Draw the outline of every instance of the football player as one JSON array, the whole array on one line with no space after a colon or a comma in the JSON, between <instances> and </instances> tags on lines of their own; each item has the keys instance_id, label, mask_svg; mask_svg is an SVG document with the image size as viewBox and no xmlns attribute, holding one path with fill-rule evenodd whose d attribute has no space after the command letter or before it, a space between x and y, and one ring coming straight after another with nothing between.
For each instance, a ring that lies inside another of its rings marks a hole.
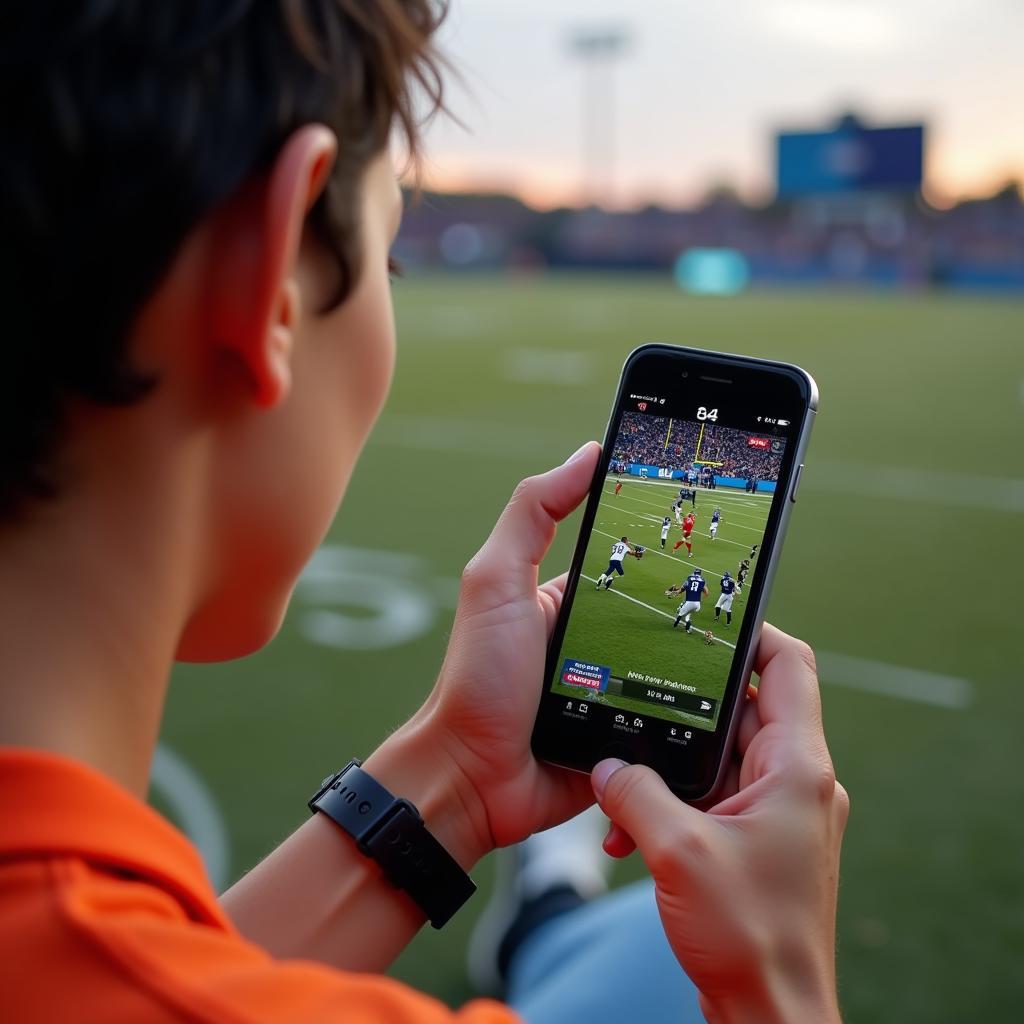
<instances>
[{"instance_id":1,"label":"football player","mask_svg":"<svg viewBox=\"0 0 1024 1024\"><path fill-rule=\"evenodd\" d=\"M671 521L669 517L665 516L663 519L661 527L661 534L660 541L662 550L665 548L666 540L670 529Z\"/></svg>"},{"instance_id":2,"label":"football player","mask_svg":"<svg viewBox=\"0 0 1024 1024\"><path fill-rule=\"evenodd\" d=\"M732 608L736 584L728 570L725 570L721 579L721 593L715 607L714 617L716 621L720 621L720 611L726 610L726 627L731 626Z\"/></svg>"},{"instance_id":3,"label":"football player","mask_svg":"<svg viewBox=\"0 0 1024 1024\"><path fill-rule=\"evenodd\" d=\"M683 586L684 598L683 602L678 606L677 615L673 624L673 628L677 627L680 621L684 621L685 632L689 633L692 628L691 615L701 610L701 596L709 594L700 568L695 568L694 572L688 577Z\"/></svg>"},{"instance_id":4,"label":"football player","mask_svg":"<svg viewBox=\"0 0 1024 1024\"><path fill-rule=\"evenodd\" d=\"M679 490L679 506L689 500L695 509L696 501L696 488L684 487Z\"/></svg>"},{"instance_id":5,"label":"football player","mask_svg":"<svg viewBox=\"0 0 1024 1024\"><path fill-rule=\"evenodd\" d=\"M684 519L681 527L683 536L681 540L677 541L672 549L673 553L681 546L685 545L688 552L687 558L692 557L692 544L691 537L695 524L696 514L692 511Z\"/></svg>"},{"instance_id":6,"label":"football player","mask_svg":"<svg viewBox=\"0 0 1024 1024\"><path fill-rule=\"evenodd\" d=\"M719 507L716 507L713 511L709 529L709 536L713 541L716 537L717 531L721 518L721 511Z\"/></svg>"},{"instance_id":7,"label":"football player","mask_svg":"<svg viewBox=\"0 0 1024 1024\"><path fill-rule=\"evenodd\" d=\"M611 587L615 574L621 576L625 575L622 565L623 558L627 555L634 555L635 553L629 543L627 537L623 536L620 541L614 543L611 550L608 567L597 580L596 589L600 589L603 583L607 591Z\"/></svg>"},{"instance_id":8,"label":"football player","mask_svg":"<svg viewBox=\"0 0 1024 1024\"><path fill-rule=\"evenodd\" d=\"M740 562L737 577L737 592L740 592L748 574L750 569L750 565L749 560L745 559Z\"/></svg>"}]
</instances>

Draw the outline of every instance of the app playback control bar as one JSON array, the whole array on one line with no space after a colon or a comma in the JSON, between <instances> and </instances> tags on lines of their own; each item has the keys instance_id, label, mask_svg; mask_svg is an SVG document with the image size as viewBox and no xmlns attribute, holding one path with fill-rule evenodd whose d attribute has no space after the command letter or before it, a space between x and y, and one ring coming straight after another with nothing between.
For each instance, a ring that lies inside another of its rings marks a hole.
<instances>
[{"instance_id":1,"label":"app playback control bar","mask_svg":"<svg viewBox=\"0 0 1024 1024\"><path fill-rule=\"evenodd\" d=\"M669 708L710 720L714 718L718 701L692 693L675 689L655 686L638 680L620 679L612 676L609 680L608 691L618 690L625 697L643 701L663 707Z\"/></svg>"}]
</instances>

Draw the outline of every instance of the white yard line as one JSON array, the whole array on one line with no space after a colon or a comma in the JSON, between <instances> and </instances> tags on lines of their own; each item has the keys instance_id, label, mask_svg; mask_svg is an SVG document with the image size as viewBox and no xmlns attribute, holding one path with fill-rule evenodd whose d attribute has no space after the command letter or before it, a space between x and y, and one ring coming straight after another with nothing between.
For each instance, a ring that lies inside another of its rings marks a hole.
<instances>
[{"instance_id":1,"label":"white yard line","mask_svg":"<svg viewBox=\"0 0 1024 1024\"><path fill-rule=\"evenodd\" d=\"M808 464L802 484L805 490L853 495L862 498L888 498L926 502L945 507L957 507L1011 513L1024 512L1024 479L938 472L914 468L816 459ZM535 461L538 452L550 449L550 434L517 424L388 413L371 436L370 444L450 454ZM774 495L717 489L712 491L698 488L698 495L710 500L771 501ZM680 481L622 477L624 482L679 490ZM573 446L564 446L567 453Z\"/></svg>"},{"instance_id":2,"label":"white yard line","mask_svg":"<svg viewBox=\"0 0 1024 1024\"><path fill-rule=\"evenodd\" d=\"M879 695L956 710L965 710L973 701L973 686L968 680L920 669L905 667L828 651L819 651L816 656L818 671L821 682ZM674 621L675 616L614 588L609 592ZM714 640L735 650L735 645L714 635ZM704 636L700 625L694 623L694 634ZM581 573L581 578L596 584L595 579Z\"/></svg>"},{"instance_id":3,"label":"white yard line","mask_svg":"<svg viewBox=\"0 0 1024 1024\"><path fill-rule=\"evenodd\" d=\"M670 558L672 562L676 562L681 566L701 566L700 559L693 558L689 559L675 556L663 551L644 545L645 549L645 554L654 554L663 557ZM595 528L591 532L600 534L616 542L621 535L617 536ZM701 565L703 573L721 578L721 575L710 570L706 570Z\"/></svg>"},{"instance_id":4,"label":"white yard line","mask_svg":"<svg viewBox=\"0 0 1024 1024\"><path fill-rule=\"evenodd\" d=\"M764 535L766 524L759 527L750 527L744 524L733 522L730 518L729 520L723 519L722 522L727 523L732 526L738 528L746 529Z\"/></svg>"},{"instance_id":5,"label":"white yard line","mask_svg":"<svg viewBox=\"0 0 1024 1024\"><path fill-rule=\"evenodd\" d=\"M710 543L727 543L746 548L750 547L749 543L730 540L724 537L719 537L712 539L708 534L701 534L699 538L706 540ZM657 525L660 530L662 518L645 513L631 513L639 518L646 518L653 524ZM602 502L598 503L603 507L615 508L614 502ZM673 522L672 525L678 528L679 524ZM631 524L639 527L640 524Z\"/></svg>"},{"instance_id":6,"label":"white yard line","mask_svg":"<svg viewBox=\"0 0 1024 1024\"><path fill-rule=\"evenodd\" d=\"M500 352L499 374L505 380L517 383L552 385L562 388L568 386L582 387L588 385L593 369L593 357L591 352L525 348L509 348Z\"/></svg>"},{"instance_id":7,"label":"white yard line","mask_svg":"<svg viewBox=\"0 0 1024 1024\"><path fill-rule=\"evenodd\" d=\"M861 498L898 499L925 502L945 507L958 507L1010 513L1024 512L1024 480L1011 478L937 472L907 467L873 465L824 460L809 462L800 487L813 492L851 494Z\"/></svg>"},{"instance_id":8,"label":"white yard line","mask_svg":"<svg viewBox=\"0 0 1024 1024\"><path fill-rule=\"evenodd\" d=\"M617 496L617 500L625 499L639 503L647 504L652 507L659 508L664 507L656 502L646 499L629 495L624 492ZM753 518L764 523L767 519L748 513L738 512L731 508L729 508L729 517L738 516L743 516L749 518ZM760 529L743 525L738 523L733 523L738 527L763 533L763 524ZM614 496L614 487L605 491L602 493ZM684 507L688 509L693 509L688 503L684 503ZM703 506L701 510L707 506Z\"/></svg>"},{"instance_id":9,"label":"white yard line","mask_svg":"<svg viewBox=\"0 0 1024 1024\"><path fill-rule=\"evenodd\" d=\"M720 536L713 539L708 534L700 534L700 539L706 540L710 543L726 543L735 545L745 549L751 546L749 542L739 542ZM639 517L646 517L653 523L661 524L661 519L655 516L651 516L645 513L630 513ZM614 502L602 502L598 503L604 507L615 508ZM764 529L754 532L757 532L763 535ZM680 524L672 522L677 528ZM735 526L740 526L740 524L731 524ZM755 529L747 527L740 528Z\"/></svg>"},{"instance_id":10,"label":"white yard line","mask_svg":"<svg viewBox=\"0 0 1024 1024\"><path fill-rule=\"evenodd\" d=\"M152 763L150 782L163 796L182 830L192 841L200 852L213 888L220 893L228 884L230 867L230 847L227 829L211 792L198 775L185 760L162 742L156 746Z\"/></svg>"},{"instance_id":11,"label":"white yard line","mask_svg":"<svg viewBox=\"0 0 1024 1024\"><path fill-rule=\"evenodd\" d=\"M973 701L973 686L968 680L920 669L900 666L838 653L824 651L817 654L819 675L823 682L871 693L957 710L966 709Z\"/></svg>"},{"instance_id":12,"label":"white yard line","mask_svg":"<svg viewBox=\"0 0 1024 1024\"><path fill-rule=\"evenodd\" d=\"M701 487L696 488L698 496L715 496L720 495L730 499L749 500L771 500L775 495L764 492L752 494L741 489L724 486L713 490ZM670 480L653 477L640 477L629 474L623 474L617 475L608 472L605 479L653 486L673 488L677 491L684 486L689 486L679 479Z\"/></svg>"},{"instance_id":13,"label":"white yard line","mask_svg":"<svg viewBox=\"0 0 1024 1024\"><path fill-rule=\"evenodd\" d=\"M667 618L674 621L676 616L650 605L623 592L613 588L608 592L632 602ZM714 635L713 640L730 648L735 650L735 645ZM692 635L697 635L703 637L705 631L698 626L694 624ZM597 580L581 573L581 578L596 584Z\"/></svg>"}]
</instances>

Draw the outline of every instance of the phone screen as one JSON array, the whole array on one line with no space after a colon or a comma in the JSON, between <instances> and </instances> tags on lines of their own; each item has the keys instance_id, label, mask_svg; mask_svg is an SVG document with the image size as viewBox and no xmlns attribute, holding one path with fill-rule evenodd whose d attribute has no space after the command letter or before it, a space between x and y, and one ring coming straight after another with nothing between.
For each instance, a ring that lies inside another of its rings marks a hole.
<instances>
[{"instance_id":1,"label":"phone screen","mask_svg":"<svg viewBox=\"0 0 1024 1024\"><path fill-rule=\"evenodd\" d=\"M684 778L686 757L707 777L743 671L782 515L795 483L794 455L808 405L791 379L764 369L731 370L727 380L699 370L681 375L668 355L643 358L624 376L610 422L599 472L584 517L583 530L547 661L546 697L538 720L539 756L585 770L608 752L654 765L668 777Z\"/></svg>"},{"instance_id":2,"label":"phone screen","mask_svg":"<svg viewBox=\"0 0 1024 1024\"><path fill-rule=\"evenodd\" d=\"M766 423L749 429L726 425L726 411L699 405L688 419L665 415L660 396L631 396L621 415L595 523L588 540L581 577L550 689L566 698L601 703L618 711L613 723L626 729L644 728L637 716L652 716L690 728L715 729L748 602L746 597L776 491L787 439Z\"/></svg>"}]
</instances>

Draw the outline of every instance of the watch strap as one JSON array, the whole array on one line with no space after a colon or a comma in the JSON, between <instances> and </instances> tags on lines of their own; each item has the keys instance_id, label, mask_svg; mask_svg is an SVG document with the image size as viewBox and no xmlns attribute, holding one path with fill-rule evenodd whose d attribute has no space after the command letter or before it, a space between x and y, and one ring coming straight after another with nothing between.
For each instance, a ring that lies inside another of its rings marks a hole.
<instances>
[{"instance_id":1,"label":"watch strap","mask_svg":"<svg viewBox=\"0 0 1024 1024\"><path fill-rule=\"evenodd\" d=\"M311 811L323 813L350 835L361 853L377 862L389 882L409 895L423 911L434 928L439 929L454 915L476 890L475 883L426 827L416 807L408 800L397 798L361 767L361 762L354 758L345 768L326 779L308 805Z\"/></svg>"}]
</instances>

